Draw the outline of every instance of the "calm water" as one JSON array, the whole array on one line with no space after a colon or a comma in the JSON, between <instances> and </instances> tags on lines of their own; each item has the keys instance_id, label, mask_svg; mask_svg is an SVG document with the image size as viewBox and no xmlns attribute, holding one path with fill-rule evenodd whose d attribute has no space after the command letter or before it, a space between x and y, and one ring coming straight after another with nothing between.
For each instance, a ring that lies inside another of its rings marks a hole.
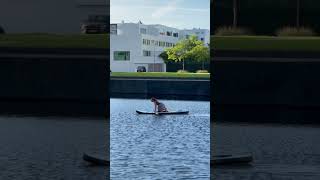
<instances>
[{"instance_id":1,"label":"calm water","mask_svg":"<svg viewBox=\"0 0 320 180\"><path fill-rule=\"evenodd\" d=\"M167 101L163 100L169 110L190 110L190 115L168 115L164 116L142 115L136 114L135 109L139 110L152 111L154 105L148 100L111 99L111 113L110 138L111 152L110 150L111 162L110 170L111 179L167 179L210 179L210 114L209 110L210 106L209 102L175 101Z\"/></svg>"},{"instance_id":2,"label":"calm water","mask_svg":"<svg viewBox=\"0 0 320 180\"><path fill-rule=\"evenodd\" d=\"M97 153L102 154L107 154L108 146L108 125L105 119L75 118L49 117L10 117L0 116L0 123L0 179L3 180L40 180L75 180L107 179L109 167L102 167L92 166L82 160L83 152Z\"/></svg>"},{"instance_id":3,"label":"calm water","mask_svg":"<svg viewBox=\"0 0 320 180\"><path fill-rule=\"evenodd\" d=\"M319 141L320 133L320 126L314 126L295 125L259 124L219 123L219 124L211 123L212 132L211 134L212 146L217 151L225 153L251 152L254 160L250 166L221 166L214 167L211 171L211 178L215 180L302 180L320 180L320 145Z\"/></svg>"}]
</instances>

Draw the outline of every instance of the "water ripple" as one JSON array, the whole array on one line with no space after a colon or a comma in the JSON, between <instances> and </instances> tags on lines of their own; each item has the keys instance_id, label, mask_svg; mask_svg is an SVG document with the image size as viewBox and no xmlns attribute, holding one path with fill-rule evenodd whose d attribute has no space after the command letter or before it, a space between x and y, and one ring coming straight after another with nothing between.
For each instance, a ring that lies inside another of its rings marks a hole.
<instances>
[{"instance_id":1,"label":"water ripple","mask_svg":"<svg viewBox=\"0 0 320 180\"><path fill-rule=\"evenodd\" d=\"M210 173L210 166L209 162L210 154L210 123L209 116L201 116L209 113L209 102L174 101L163 101L171 109L189 110L191 115L162 116L140 115L135 113L135 109L150 111L153 109L151 102L146 100L135 100L111 99L111 124L110 128L111 148L111 179L205 179L209 179Z\"/></svg>"}]
</instances>

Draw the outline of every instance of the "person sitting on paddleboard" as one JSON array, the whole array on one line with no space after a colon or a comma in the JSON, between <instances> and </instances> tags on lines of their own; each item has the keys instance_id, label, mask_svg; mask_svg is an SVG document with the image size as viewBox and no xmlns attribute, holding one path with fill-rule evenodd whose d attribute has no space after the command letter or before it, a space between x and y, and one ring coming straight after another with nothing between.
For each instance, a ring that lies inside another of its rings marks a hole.
<instances>
[{"instance_id":1,"label":"person sitting on paddleboard","mask_svg":"<svg viewBox=\"0 0 320 180\"><path fill-rule=\"evenodd\" d=\"M152 97L151 100L152 103L153 101L154 105L154 112L168 112L164 104L158 101L156 98Z\"/></svg>"}]
</instances>

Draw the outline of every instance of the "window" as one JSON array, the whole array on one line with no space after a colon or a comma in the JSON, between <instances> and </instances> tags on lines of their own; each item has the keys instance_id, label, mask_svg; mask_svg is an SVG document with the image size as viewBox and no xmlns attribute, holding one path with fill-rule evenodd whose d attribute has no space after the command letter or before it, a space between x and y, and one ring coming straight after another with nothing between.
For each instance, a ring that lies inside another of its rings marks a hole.
<instances>
[{"instance_id":1,"label":"window","mask_svg":"<svg viewBox=\"0 0 320 180\"><path fill-rule=\"evenodd\" d=\"M204 41L204 38L201 38L201 41Z\"/></svg>"},{"instance_id":2,"label":"window","mask_svg":"<svg viewBox=\"0 0 320 180\"><path fill-rule=\"evenodd\" d=\"M189 39L190 36L188 35L186 35L186 39Z\"/></svg>"},{"instance_id":3,"label":"window","mask_svg":"<svg viewBox=\"0 0 320 180\"><path fill-rule=\"evenodd\" d=\"M143 56L151 56L151 51L149 51L143 50Z\"/></svg>"},{"instance_id":4,"label":"window","mask_svg":"<svg viewBox=\"0 0 320 180\"><path fill-rule=\"evenodd\" d=\"M167 36L172 36L172 32L167 31Z\"/></svg>"},{"instance_id":5,"label":"window","mask_svg":"<svg viewBox=\"0 0 320 180\"><path fill-rule=\"evenodd\" d=\"M173 33L173 37L178 37L178 33Z\"/></svg>"},{"instance_id":6,"label":"window","mask_svg":"<svg viewBox=\"0 0 320 180\"><path fill-rule=\"evenodd\" d=\"M172 47L173 45L173 43L166 42L166 47Z\"/></svg>"},{"instance_id":7,"label":"window","mask_svg":"<svg viewBox=\"0 0 320 180\"><path fill-rule=\"evenodd\" d=\"M146 34L147 31L146 28L141 28L140 31L141 34Z\"/></svg>"},{"instance_id":8,"label":"window","mask_svg":"<svg viewBox=\"0 0 320 180\"><path fill-rule=\"evenodd\" d=\"M159 46L165 47L165 42L161 41L160 42Z\"/></svg>"},{"instance_id":9,"label":"window","mask_svg":"<svg viewBox=\"0 0 320 180\"><path fill-rule=\"evenodd\" d=\"M143 39L143 44L146 45L150 45L150 40L146 39Z\"/></svg>"},{"instance_id":10,"label":"window","mask_svg":"<svg viewBox=\"0 0 320 180\"><path fill-rule=\"evenodd\" d=\"M114 60L122 61L126 61L130 60L130 51L114 51Z\"/></svg>"},{"instance_id":11,"label":"window","mask_svg":"<svg viewBox=\"0 0 320 180\"><path fill-rule=\"evenodd\" d=\"M115 34L116 36L117 32L117 24L110 24L110 34Z\"/></svg>"}]
</instances>

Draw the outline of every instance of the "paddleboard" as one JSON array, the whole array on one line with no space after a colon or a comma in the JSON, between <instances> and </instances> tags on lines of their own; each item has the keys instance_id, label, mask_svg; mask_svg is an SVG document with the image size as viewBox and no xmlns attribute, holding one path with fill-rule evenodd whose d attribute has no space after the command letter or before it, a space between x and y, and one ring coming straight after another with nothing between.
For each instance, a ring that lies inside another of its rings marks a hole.
<instances>
[{"instance_id":1,"label":"paddleboard","mask_svg":"<svg viewBox=\"0 0 320 180\"><path fill-rule=\"evenodd\" d=\"M93 164L101 166L109 166L110 164L111 163L107 160L103 158L96 155L90 155L86 153L84 153L83 156L83 160L84 160Z\"/></svg>"},{"instance_id":2,"label":"paddleboard","mask_svg":"<svg viewBox=\"0 0 320 180\"><path fill-rule=\"evenodd\" d=\"M157 112L159 113L151 112L146 112L137 110L135 111L139 114L143 114L158 115L176 115L183 114L187 114L190 112L188 111L181 111L167 112Z\"/></svg>"},{"instance_id":3,"label":"paddleboard","mask_svg":"<svg viewBox=\"0 0 320 180\"><path fill-rule=\"evenodd\" d=\"M213 165L227 165L244 164L249 163L253 161L253 158L251 154L242 154L240 155L221 155L213 156L213 159L211 159L210 164Z\"/></svg>"}]
</instances>

